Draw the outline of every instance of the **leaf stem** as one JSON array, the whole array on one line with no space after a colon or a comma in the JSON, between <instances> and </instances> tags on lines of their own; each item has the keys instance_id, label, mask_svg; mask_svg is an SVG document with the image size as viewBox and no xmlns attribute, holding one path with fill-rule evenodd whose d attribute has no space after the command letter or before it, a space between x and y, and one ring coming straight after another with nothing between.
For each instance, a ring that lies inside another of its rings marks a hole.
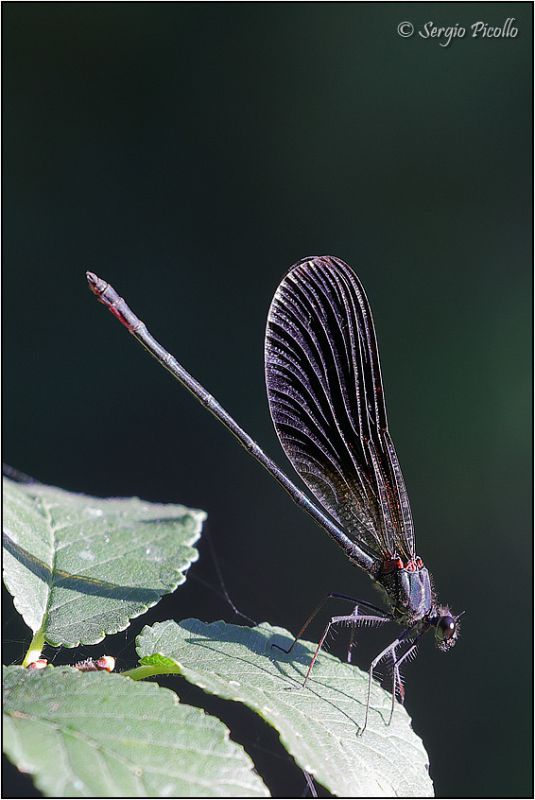
<instances>
[{"instance_id":1,"label":"leaf stem","mask_svg":"<svg viewBox=\"0 0 535 800\"><path fill-rule=\"evenodd\" d=\"M45 642L44 631L41 627L34 635L22 663L22 667L27 667L39 659Z\"/></svg>"},{"instance_id":2,"label":"leaf stem","mask_svg":"<svg viewBox=\"0 0 535 800\"><path fill-rule=\"evenodd\" d=\"M144 665L125 671L120 674L124 677L127 677L133 680L140 680L157 675L172 674L179 674L180 670L178 666L174 666L170 664L168 665Z\"/></svg>"}]
</instances>

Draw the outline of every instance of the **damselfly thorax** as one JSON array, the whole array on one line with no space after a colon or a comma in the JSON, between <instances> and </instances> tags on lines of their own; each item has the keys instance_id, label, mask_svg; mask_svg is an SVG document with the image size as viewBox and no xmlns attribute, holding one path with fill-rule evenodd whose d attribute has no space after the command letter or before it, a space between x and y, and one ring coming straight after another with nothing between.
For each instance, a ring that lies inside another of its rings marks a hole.
<instances>
[{"instance_id":1,"label":"damselfly thorax","mask_svg":"<svg viewBox=\"0 0 535 800\"><path fill-rule=\"evenodd\" d=\"M420 557L405 562L400 558L390 559L381 564L381 570L376 578L379 588L383 590L391 607L394 621L407 626L413 626L422 620L426 622L434 607L434 600L429 573Z\"/></svg>"}]
</instances>

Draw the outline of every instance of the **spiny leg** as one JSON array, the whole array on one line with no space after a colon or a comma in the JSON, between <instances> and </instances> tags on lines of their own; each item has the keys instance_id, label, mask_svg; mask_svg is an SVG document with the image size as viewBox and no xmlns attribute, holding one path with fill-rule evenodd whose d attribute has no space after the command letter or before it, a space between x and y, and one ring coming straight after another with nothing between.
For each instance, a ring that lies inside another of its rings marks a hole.
<instances>
[{"instance_id":1,"label":"spiny leg","mask_svg":"<svg viewBox=\"0 0 535 800\"><path fill-rule=\"evenodd\" d=\"M348 646L347 659L347 663L352 663L352 653L353 649L356 645L355 635L356 627L352 626L350 632L350 637Z\"/></svg>"},{"instance_id":2,"label":"spiny leg","mask_svg":"<svg viewBox=\"0 0 535 800\"><path fill-rule=\"evenodd\" d=\"M352 650L357 646L356 635L356 629L359 624L372 624L370 625L380 624L385 621L392 621L392 617L381 611L381 621L376 615L358 615L359 607L357 604L353 611L352 617L358 618L353 625L351 625L347 656L347 663L352 663ZM374 606L368 605L374 610L376 610Z\"/></svg>"},{"instance_id":3,"label":"spiny leg","mask_svg":"<svg viewBox=\"0 0 535 800\"><path fill-rule=\"evenodd\" d=\"M374 615L358 615L359 606L356 606L352 614L346 615L335 616L331 618L326 627L322 636L319 641L307 671L303 684L305 687L315 662L329 632L332 625L336 624L345 623L355 626L362 624L380 624L391 621L389 617Z\"/></svg>"},{"instance_id":4,"label":"spiny leg","mask_svg":"<svg viewBox=\"0 0 535 800\"><path fill-rule=\"evenodd\" d=\"M417 651L417 641L421 637L417 636L411 645L400 659L395 660L395 654L394 652L393 671L392 702L390 716L386 726L391 724L394 712L397 693L399 692L400 701L402 705L404 704L405 692L399 668L403 662Z\"/></svg>"},{"instance_id":5,"label":"spiny leg","mask_svg":"<svg viewBox=\"0 0 535 800\"><path fill-rule=\"evenodd\" d=\"M360 600L347 595L335 592L331 592L322 600L305 621L288 649L285 648L280 645L273 643L272 647L278 649L287 654L290 653L297 642L302 636L313 620L330 599L338 599L354 603L357 609L361 606L381 616L384 621L391 621L392 617L383 610L369 602Z\"/></svg>"},{"instance_id":6,"label":"spiny leg","mask_svg":"<svg viewBox=\"0 0 535 800\"><path fill-rule=\"evenodd\" d=\"M367 726L369 711L371 696L371 690L373 678L373 673L379 662L383 660L387 655L391 654L394 664L396 664L395 652L397 647L405 641L413 633L412 629L408 629L382 651L378 655L372 662L369 669L368 686L367 692L365 713L363 725L359 732L359 736L363 734Z\"/></svg>"}]
</instances>

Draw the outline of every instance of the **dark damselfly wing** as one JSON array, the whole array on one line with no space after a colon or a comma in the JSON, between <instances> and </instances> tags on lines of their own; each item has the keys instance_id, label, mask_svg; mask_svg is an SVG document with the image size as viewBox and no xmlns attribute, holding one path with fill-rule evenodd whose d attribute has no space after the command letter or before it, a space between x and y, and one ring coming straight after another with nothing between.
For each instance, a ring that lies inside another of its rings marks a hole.
<instances>
[{"instance_id":1,"label":"dark damselfly wing","mask_svg":"<svg viewBox=\"0 0 535 800\"><path fill-rule=\"evenodd\" d=\"M414 534L410 506L401 470L389 432L375 332L369 304L358 278L349 266L340 259L324 256L303 259L291 268L279 285L269 310L265 347L266 384L271 414L281 444L289 460L309 488L349 537L374 558L383 560L396 555L408 560L415 558Z\"/></svg>"}]
</instances>

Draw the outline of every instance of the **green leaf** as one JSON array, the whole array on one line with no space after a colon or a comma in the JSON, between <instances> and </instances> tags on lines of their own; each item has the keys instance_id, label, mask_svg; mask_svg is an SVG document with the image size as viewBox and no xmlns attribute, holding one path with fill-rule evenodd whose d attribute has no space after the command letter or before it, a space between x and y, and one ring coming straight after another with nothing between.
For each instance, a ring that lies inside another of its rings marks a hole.
<instances>
[{"instance_id":1,"label":"green leaf","mask_svg":"<svg viewBox=\"0 0 535 800\"><path fill-rule=\"evenodd\" d=\"M22 485L3 478L4 506L4 583L14 598L15 606L33 632L52 645L70 647L101 642L105 635L126 629L131 618L139 616L185 580L185 572L198 555L193 545L199 538L205 513L176 505L147 503L136 498L122 499L103 499L72 493L39 484Z\"/></svg>"},{"instance_id":2,"label":"green leaf","mask_svg":"<svg viewBox=\"0 0 535 800\"><path fill-rule=\"evenodd\" d=\"M134 682L119 675L96 673L82 673L69 667L31 671L18 667L4 669L4 749L9 758L21 771L31 773L38 788L48 796L73 797L265 797L270 795L254 769L252 762L241 746L229 740L229 731L220 721L193 707L180 705L175 694L154 684Z\"/></svg>"},{"instance_id":3,"label":"green leaf","mask_svg":"<svg viewBox=\"0 0 535 800\"><path fill-rule=\"evenodd\" d=\"M433 797L433 786L427 770L428 758L421 740L412 730L407 712L397 703L391 725L387 727L392 697L373 681L370 714L367 728L362 736L357 735L364 716L368 680L367 674L329 654L320 653L305 689L302 684L315 647L312 643L299 642L289 656L271 647L274 642L287 648L294 638L288 632L265 623L255 628L243 628L221 622L205 624L197 620L187 620L179 624L171 621L144 628L137 640L137 648L142 664L149 663L154 654L173 659L182 675L190 682L210 693L244 703L279 731L281 742L302 768L310 773L333 794L346 797Z\"/></svg>"}]
</instances>

